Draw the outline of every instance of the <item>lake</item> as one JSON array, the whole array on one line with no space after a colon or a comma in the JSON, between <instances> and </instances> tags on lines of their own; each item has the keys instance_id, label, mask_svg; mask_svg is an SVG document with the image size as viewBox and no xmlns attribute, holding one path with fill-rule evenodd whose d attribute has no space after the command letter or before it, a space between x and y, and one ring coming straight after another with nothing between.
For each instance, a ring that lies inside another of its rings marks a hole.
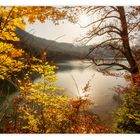
<instances>
[{"instance_id":1,"label":"lake","mask_svg":"<svg viewBox=\"0 0 140 140\"><path fill-rule=\"evenodd\" d=\"M124 78L112 76L108 76L103 74L104 73L99 72L95 69L96 67L89 61L63 61L55 64L60 67L56 74L59 80L56 83L57 86L64 88L63 92L70 97L76 97L83 96L82 89L89 80L90 80L90 89L88 93L89 94L88 98L93 102L93 104L90 109L91 112L98 114L102 121L109 123L109 120L112 119L112 112L120 103L120 102L119 98L115 98L118 94L113 91L113 87L115 87L119 85L126 85L127 83ZM124 71L115 71L115 69L111 69L112 72L121 73L119 72L124 73Z\"/></svg>"}]
</instances>

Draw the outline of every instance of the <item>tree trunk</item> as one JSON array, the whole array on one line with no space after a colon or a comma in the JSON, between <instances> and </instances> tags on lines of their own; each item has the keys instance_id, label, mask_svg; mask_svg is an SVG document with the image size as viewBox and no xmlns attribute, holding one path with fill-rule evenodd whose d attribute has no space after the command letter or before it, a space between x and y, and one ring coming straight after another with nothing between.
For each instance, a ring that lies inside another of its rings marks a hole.
<instances>
[{"instance_id":1,"label":"tree trunk","mask_svg":"<svg viewBox=\"0 0 140 140\"><path fill-rule=\"evenodd\" d=\"M123 48L125 56L130 66L130 72L132 76L133 82L137 82L135 80L135 76L139 74L139 69L135 59L134 60L134 55L133 57L129 42L128 31L128 27L126 19L125 11L123 6L118 6L117 9L118 7L118 11L120 15L120 19L121 23L122 31L121 35L123 44Z\"/></svg>"}]
</instances>

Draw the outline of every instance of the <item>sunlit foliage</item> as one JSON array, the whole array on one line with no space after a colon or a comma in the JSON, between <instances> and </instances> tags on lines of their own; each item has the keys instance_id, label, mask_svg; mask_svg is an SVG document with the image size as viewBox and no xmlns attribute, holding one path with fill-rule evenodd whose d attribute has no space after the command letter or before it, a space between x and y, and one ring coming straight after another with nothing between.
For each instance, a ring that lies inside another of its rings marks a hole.
<instances>
[{"instance_id":1,"label":"sunlit foliage","mask_svg":"<svg viewBox=\"0 0 140 140\"><path fill-rule=\"evenodd\" d=\"M12 108L8 111L13 113L9 113L5 115L8 116L6 124L4 129L3 130L4 132L15 133L71 133L100 133L109 132L107 128L103 127L100 123L97 116L94 114L90 113L86 111L91 104L91 102L85 98L86 99L82 98L73 99L58 93L60 89L54 86L53 83L56 79L54 75L54 71L55 67L53 66L48 65L48 63L44 63L43 66L38 69L36 65L33 66L35 71L37 71L41 74L43 78L42 81L39 81L34 83L30 80L29 76L30 77L28 73L26 74L24 79L22 80L18 80L19 85L19 89L20 95L13 100ZM41 60L39 60L40 62L41 64Z\"/></svg>"},{"instance_id":2,"label":"sunlit foliage","mask_svg":"<svg viewBox=\"0 0 140 140\"><path fill-rule=\"evenodd\" d=\"M88 107L92 104L89 100L83 97L81 98L77 98L73 99L63 95L61 89L55 86L54 83L57 79L54 74L55 74L54 69L55 71L56 67L52 66L40 59L32 58L32 61L34 61L34 64L32 64L32 71L26 73L24 79L18 81L19 92L19 96L15 97L12 102L8 111L4 115L3 120L0 121L2 132L13 133L100 133L109 132L109 130L101 125L97 115L87 112ZM30 78L30 76L34 71L39 73L43 80L34 82Z\"/></svg>"},{"instance_id":3,"label":"sunlit foliage","mask_svg":"<svg viewBox=\"0 0 140 140\"><path fill-rule=\"evenodd\" d=\"M0 70L0 77L1 79L5 79L9 78L17 72L21 71L25 66L24 62L19 59L20 58L24 58L24 52L20 49L16 49L15 46L16 44L16 47L19 40L20 39L16 37L15 30L17 26L23 29L25 29L26 25L25 20L26 18L30 24L34 23L37 19L38 20L41 22L45 22L46 19L50 19L56 23L61 19L64 17L64 13L59 10L55 8L50 6L42 7L37 6L35 7L25 7L16 6L12 7L0 7ZM19 45L19 47L22 47L20 44Z\"/></svg>"},{"instance_id":4,"label":"sunlit foliage","mask_svg":"<svg viewBox=\"0 0 140 140\"><path fill-rule=\"evenodd\" d=\"M136 85L131 88L133 89L128 89L127 92L125 90L125 95L122 105L115 111L114 120L114 131L118 133L139 133L140 131L140 89L139 85Z\"/></svg>"},{"instance_id":5,"label":"sunlit foliage","mask_svg":"<svg viewBox=\"0 0 140 140\"><path fill-rule=\"evenodd\" d=\"M56 93L59 89L53 85L52 86L51 82L55 81L56 78L51 75L54 73L54 68L55 67L47 65L43 65L47 67L44 69L47 74L45 76L43 75L44 80L33 84L30 79L28 74L27 73L23 81L19 81L20 92L20 96L17 98L15 98L14 102L13 102L16 107L15 113L17 114L17 118L16 119L17 122L16 125L14 121L10 121L7 127L6 131L10 132L25 133L57 133L63 131L64 124L66 120L66 114L68 114L68 103L70 99L69 98L62 95L61 96L56 94ZM39 67L39 72L43 71Z\"/></svg>"},{"instance_id":6,"label":"sunlit foliage","mask_svg":"<svg viewBox=\"0 0 140 140\"><path fill-rule=\"evenodd\" d=\"M3 112L3 116L0 121L0 123L4 122L4 126L1 125L1 132L18 133L98 133L107 132L109 130L103 127L99 124L97 116L86 112L86 110L90 104L89 100L80 98L76 99L72 99L65 96L59 93L60 89L53 84L57 79L54 71L56 68L55 66L51 66L47 61L46 63L45 57L42 55L41 59L35 58L26 53L21 49L17 49L16 47L22 48L21 44L19 44L20 41L15 34L15 30L17 26L23 29L26 27L25 18L31 24L38 20L41 22L45 22L46 19L50 19L56 23L60 20L64 18L65 13L55 8L50 6L44 7L20 7L0 7L0 79L5 80L10 80L14 77L15 83L17 87L19 94L13 101L10 106L9 111ZM38 73L43 79L39 83L38 81L34 82L30 78L33 72ZM21 72L24 74L21 77L17 75Z\"/></svg>"}]
</instances>

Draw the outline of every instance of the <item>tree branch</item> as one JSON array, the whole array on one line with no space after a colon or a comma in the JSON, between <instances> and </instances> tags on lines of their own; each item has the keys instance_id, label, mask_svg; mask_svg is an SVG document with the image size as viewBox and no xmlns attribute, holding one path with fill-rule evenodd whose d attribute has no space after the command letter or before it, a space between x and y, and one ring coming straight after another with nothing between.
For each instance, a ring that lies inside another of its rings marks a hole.
<instances>
[{"instance_id":1,"label":"tree branch","mask_svg":"<svg viewBox=\"0 0 140 140\"><path fill-rule=\"evenodd\" d=\"M140 20L136 23L135 24L132 29L129 30L128 34L129 34L140 24Z\"/></svg>"},{"instance_id":2,"label":"tree branch","mask_svg":"<svg viewBox=\"0 0 140 140\"><path fill-rule=\"evenodd\" d=\"M118 50L120 52L124 55L125 55L123 50L121 48L117 48L110 44L108 45L113 49Z\"/></svg>"},{"instance_id":3,"label":"tree branch","mask_svg":"<svg viewBox=\"0 0 140 140\"><path fill-rule=\"evenodd\" d=\"M100 6L94 7L90 6L93 8L87 9L89 10L85 13L87 14L92 11L93 11L92 14L95 14L96 12L101 10L105 8L105 6Z\"/></svg>"},{"instance_id":4,"label":"tree branch","mask_svg":"<svg viewBox=\"0 0 140 140\"><path fill-rule=\"evenodd\" d=\"M88 57L95 49L104 44L107 42L115 40L121 40L121 38L112 38L104 41L92 48L91 49L89 52L84 58Z\"/></svg>"},{"instance_id":5,"label":"tree branch","mask_svg":"<svg viewBox=\"0 0 140 140\"><path fill-rule=\"evenodd\" d=\"M121 35L121 30L118 28L112 25L108 25L108 26L103 27L96 31L96 29L92 31L92 32L87 34L87 36L86 36L81 39L78 40L80 41L84 41L82 40L89 39L85 42L87 43L96 35L100 36L106 33L109 33L110 32L118 34L120 37ZM98 34L99 32L105 29L109 29L107 28L113 28L117 30L118 31L111 30L103 32L105 33ZM93 33L93 34L92 35L92 33ZM89 35L88 36L88 34L89 34Z\"/></svg>"},{"instance_id":6,"label":"tree branch","mask_svg":"<svg viewBox=\"0 0 140 140\"><path fill-rule=\"evenodd\" d=\"M12 7L12 8L9 12L7 16L6 20L3 26L4 27L2 27L0 32L2 33L3 29L5 28L9 21L8 21L10 16L11 16L12 11L13 13L14 7Z\"/></svg>"},{"instance_id":7,"label":"tree branch","mask_svg":"<svg viewBox=\"0 0 140 140\"><path fill-rule=\"evenodd\" d=\"M115 33L120 36L121 36L121 33L118 32L113 30L109 30L101 33L98 32L101 32L102 29L96 32L97 33L92 34L92 36L96 35L101 36L107 33Z\"/></svg>"},{"instance_id":8,"label":"tree branch","mask_svg":"<svg viewBox=\"0 0 140 140\"><path fill-rule=\"evenodd\" d=\"M18 46L20 42L20 41L7 40L1 39L0 37L0 42L11 44L16 45L14 46Z\"/></svg>"},{"instance_id":9,"label":"tree branch","mask_svg":"<svg viewBox=\"0 0 140 140\"><path fill-rule=\"evenodd\" d=\"M110 6L113 10L114 8L114 11L119 12L117 8L118 7Z\"/></svg>"},{"instance_id":10,"label":"tree branch","mask_svg":"<svg viewBox=\"0 0 140 140\"><path fill-rule=\"evenodd\" d=\"M104 62L106 63L97 64L97 63L94 59L92 60L95 65L98 66L118 66L128 71L130 71L130 68L122 64L115 62L110 63Z\"/></svg>"},{"instance_id":11,"label":"tree branch","mask_svg":"<svg viewBox=\"0 0 140 140\"><path fill-rule=\"evenodd\" d=\"M101 21L103 21L109 18L116 18L120 20L120 18L119 17L114 15L115 16L107 16L111 13L115 11L113 10L112 10L108 12L104 17L92 22L85 26L79 26L82 28L86 28L92 25Z\"/></svg>"}]
</instances>

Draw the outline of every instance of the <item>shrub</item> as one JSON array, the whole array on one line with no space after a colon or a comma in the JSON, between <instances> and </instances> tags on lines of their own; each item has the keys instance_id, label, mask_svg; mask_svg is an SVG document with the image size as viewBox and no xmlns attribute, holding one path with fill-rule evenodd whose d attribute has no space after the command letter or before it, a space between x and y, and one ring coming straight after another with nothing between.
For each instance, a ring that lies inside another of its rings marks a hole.
<instances>
[{"instance_id":1,"label":"shrub","mask_svg":"<svg viewBox=\"0 0 140 140\"><path fill-rule=\"evenodd\" d=\"M40 60L36 60L38 64L31 65L33 71L38 72L42 76L43 80L35 83L30 79L30 73L25 74L24 79L18 81L19 93L20 93L18 97L15 97L8 111L4 114L5 116L3 120L1 120L1 132L8 133L101 133L108 132L108 129L100 125L97 116L87 112L86 110L90 104L91 104L89 100L83 98L79 98L73 99L74 98L69 98L61 94L57 94L59 88L52 83L57 80L54 74L55 66L50 66L47 62L43 62Z\"/></svg>"},{"instance_id":2,"label":"shrub","mask_svg":"<svg viewBox=\"0 0 140 140\"><path fill-rule=\"evenodd\" d=\"M140 86L136 85L130 90L129 89L125 95L122 105L115 111L114 116L114 131L118 133L140 133Z\"/></svg>"}]
</instances>

